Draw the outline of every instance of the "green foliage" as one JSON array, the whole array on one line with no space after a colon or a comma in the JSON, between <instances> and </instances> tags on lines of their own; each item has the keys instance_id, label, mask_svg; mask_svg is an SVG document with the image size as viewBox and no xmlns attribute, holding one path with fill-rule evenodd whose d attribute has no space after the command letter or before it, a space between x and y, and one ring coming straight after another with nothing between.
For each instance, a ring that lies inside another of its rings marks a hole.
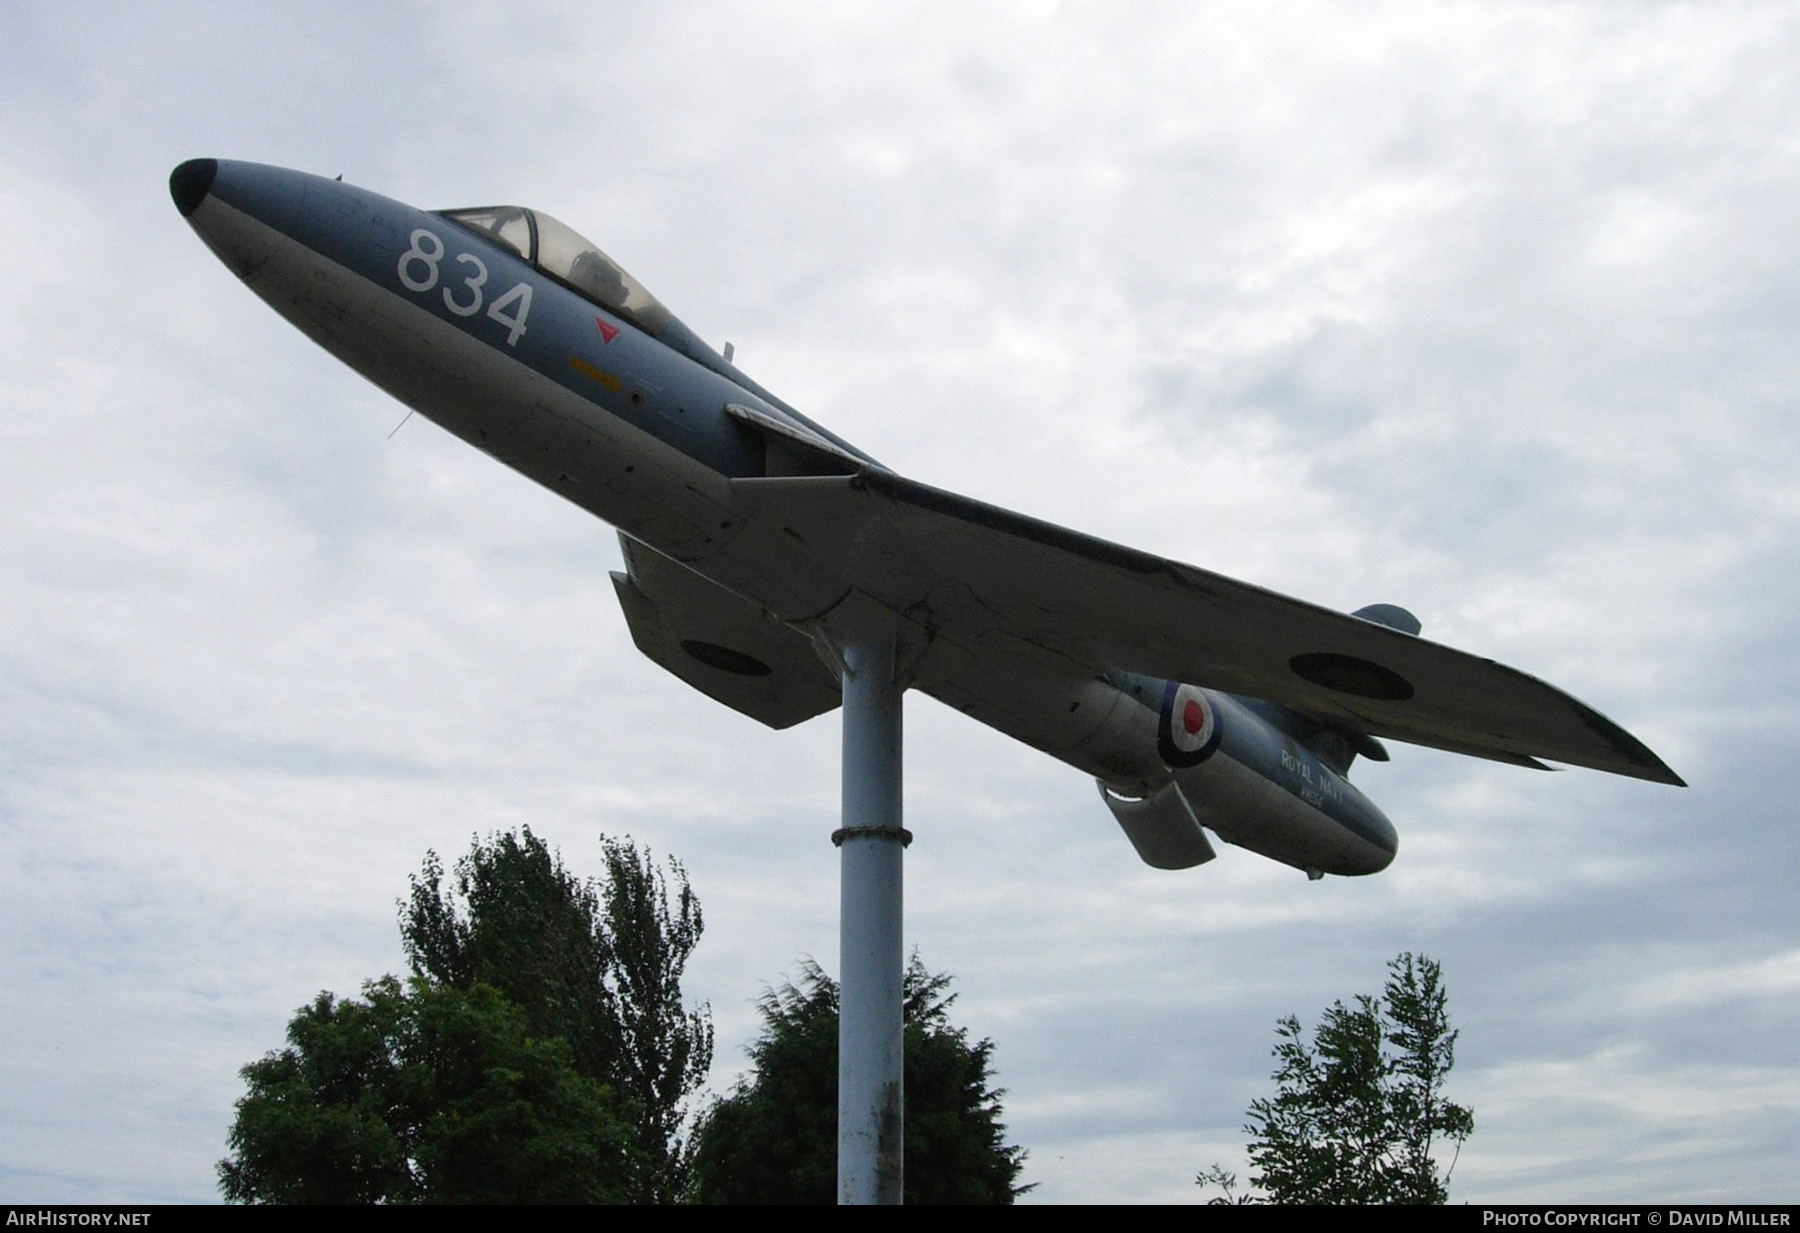
<instances>
[{"instance_id":1,"label":"green foliage","mask_svg":"<svg viewBox=\"0 0 1800 1233\"><path fill-rule=\"evenodd\" d=\"M1222 1193L1207 1200L1208 1205L1249 1205L1260 1201L1252 1191L1239 1194L1235 1191L1238 1180L1236 1174L1216 1164L1196 1174L1196 1184L1203 1186L1217 1186Z\"/></svg>"},{"instance_id":2,"label":"green foliage","mask_svg":"<svg viewBox=\"0 0 1800 1233\"><path fill-rule=\"evenodd\" d=\"M749 1048L754 1072L703 1118L698 1134L693 1173L694 1199L704 1203L834 1203L836 1198L836 1143L838 986L811 961L805 962L799 987L787 984L766 994L759 1003L765 1030Z\"/></svg>"},{"instance_id":3,"label":"green foliage","mask_svg":"<svg viewBox=\"0 0 1800 1233\"><path fill-rule=\"evenodd\" d=\"M535 1033L568 1039L582 1073L611 1085L634 1132L637 1164L628 1192L633 1203L674 1202L685 1188L688 1148L682 1133L688 1119L685 1102L703 1081L712 1061L713 1033L707 1009L685 1010L679 978L703 928L701 909L678 862L670 862L674 896L651 856L627 840L602 838L603 876L596 882L582 882L527 828L480 843L456 864L454 888L446 889L439 859L431 853L403 911L402 930L409 958L418 975L460 988L488 982L522 1007Z\"/></svg>"},{"instance_id":4,"label":"green foliage","mask_svg":"<svg viewBox=\"0 0 1800 1233\"><path fill-rule=\"evenodd\" d=\"M606 980L612 948L596 888L574 876L528 827L475 844L456 864L453 886L446 888L443 866L435 852L428 853L421 873L413 878L400 920L403 943L414 974L435 984L466 990L479 983L491 985L519 1007L535 1035L567 1040L581 1071L593 1078L608 1079L620 1069L621 1043L616 1002Z\"/></svg>"},{"instance_id":5,"label":"green foliage","mask_svg":"<svg viewBox=\"0 0 1800 1233\"><path fill-rule=\"evenodd\" d=\"M765 1030L750 1048L754 1071L708 1114L699 1132L693 1172L692 1197L706 1203L835 1203L836 1197L838 990L834 981L808 960L798 987L787 983L760 1000ZM949 1020L949 976L928 974L915 955L909 965L904 985L905 1203L1009 1203L1027 1188L1016 1184L1026 1152L1004 1143L1000 1090L992 1088L992 1041L973 1042Z\"/></svg>"},{"instance_id":6,"label":"green foliage","mask_svg":"<svg viewBox=\"0 0 1800 1233\"><path fill-rule=\"evenodd\" d=\"M680 975L703 929L699 906L678 863L668 877L628 840L603 839L604 877L579 880L527 829L476 842L449 878L432 852L402 906L401 933L414 976L405 990L391 977L365 985L365 1002L321 996L289 1024L290 1048L244 1068L249 1089L230 1134L231 1157L219 1165L225 1197L240 1202L666 1202L678 1197L687 1183L686 1102L711 1066L712 1028L705 1007L691 1013L681 1004Z\"/></svg>"},{"instance_id":7,"label":"green foliage","mask_svg":"<svg viewBox=\"0 0 1800 1233\"><path fill-rule=\"evenodd\" d=\"M1279 1021L1275 1046L1277 1094L1252 1103L1249 1113L1251 1179L1267 1202L1325 1204L1440 1204L1446 1202L1450 1167L1440 1173L1432 1149L1441 1140L1460 1146L1474 1128L1471 1111L1441 1098L1442 1087L1453 1065L1457 1031L1450 1028L1440 966L1431 959L1406 953L1391 961L1383 998L1359 996L1351 1008L1338 1001L1326 1011L1310 1045L1293 1015ZM1216 1165L1195 1180L1221 1186L1231 1200L1230 1176Z\"/></svg>"},{"instance_id":8,"label":"green foliage","mask_svg":"<svg viewBox=\"0 0 1800 1233\"><path fill-rule=\"evenodd\" d=\"M679 982L687 960L702 934L702 914L679 863L670 862L676 889L672 906L663 876L649 857L627 841L605 839L602 901L612 942L607 957L607 983L618 1017L621 1046L615 1082L633 1107L639 1147L649 1165L632 1195L636 1202L673 1203L686 1191L690 1146L682 1135L688 1119L685 1100L703 1084L713 1057L713 1030L708 1009L686 1011Z\"/></svg>"},{"instance_id":9,"label":"green foliage","mask_svg":"<svg viewBox=\"0 0 1800 1233\"><path fill-rule=\"evenodd\" d=\"M228 1201L275 1203L586 1203L619 1201L630 1135L614 1114L608 1089L576 1071L565 1042L531 1037L521 1012L491 987L479 984L465 991L413 980L407 988L391 977L366 984L362 1001L322 994L288 1026L289 1048L243 1068L248 1088L229 1136L233 1156L220 1164L221 1187Z\"/></svg>"}]
</instances>

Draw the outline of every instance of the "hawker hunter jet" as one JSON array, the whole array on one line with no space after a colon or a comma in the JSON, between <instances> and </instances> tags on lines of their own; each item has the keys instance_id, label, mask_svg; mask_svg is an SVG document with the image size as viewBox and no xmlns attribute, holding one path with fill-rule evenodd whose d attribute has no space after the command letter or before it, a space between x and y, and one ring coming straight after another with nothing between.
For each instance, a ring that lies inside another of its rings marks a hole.
<instances>
[{"instance_id":1,"label":"hawker hunter jet","mask_svg":"<svg viewBox=\"0 0 1800 1233\"><path fill-rule=\"evenodd\" d=\"M712 699L778 729L840 706L857 630L878 630L890 682L925 693L1088 774L1139 855L1156 868L1186 868L1214 858L1210 835L1317 876L1378 872L1396 855L1395 829L1346 777L1356 757L1386 761L1385 738L1535 768L1554 761L1674 785L1682 781L1640 741L1589 706L1526 673L1423 639L1415 616L1387 603L1345 614L941 490L896 473L759 385L710 347L589 239L542 211L514 206L425 211L338 181L253 163L197 159L175 169L170 188L181 214L224 263L275 310L333 354L418 413L619 529L625 568L611 576L634 642L645 655Z\"/></svg>"}]
</instances>

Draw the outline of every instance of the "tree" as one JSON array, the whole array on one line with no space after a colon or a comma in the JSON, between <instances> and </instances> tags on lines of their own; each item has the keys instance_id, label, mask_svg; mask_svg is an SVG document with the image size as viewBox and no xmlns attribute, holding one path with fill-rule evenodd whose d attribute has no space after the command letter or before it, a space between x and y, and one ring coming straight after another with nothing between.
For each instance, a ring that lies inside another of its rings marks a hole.
<instances>
[{"instance_id":1,"label":"tree","mask_svg":"<svg viewBox=\"0 0 1800 1233\"><path fill-rule=\"evenodd\" d=\"M836 1195L838 987L814 962L805 962L799 985L787 984L760 999L764 1031L749 1048L754 1070L705 1116L698 1133L691 1195L703 1203L835 1203ZM993 1043L987 1038L974 1043L949 1020L949 976L929 974L915 955L909 964L904 983L905 1203L1009 1203L1028 1188L1017 1184L1026 1152L1004 1143L1000 1089L991 1088Z\"/></svg>"},{"instance_id":2,"label":"tree","mask_svg":"<svg viewBox=\"0 0 1800 1233\"><path fill-rule=\"evenodd\" d=\"M528 829L476 842L448 879L436 853L429 853L401 913L401 932L414 977L404 989L392 976L366 985L362 1002L322 994L289 1025L290 1048L244 1068L249 1089L229 1136L234 1155L220 1164L221 1186L233 1201L416 1201L458 1195L457 1201L671 1201L686 1180L685 1106L710 1066L713 1030L705 1007L690 1012L681 1004L680 975L702 931L700 908L678 863L668 876L629 840L603 839L604 876L581 881ZM591 1161L560 1117L568 1109L595 1115ZM543 1162L569 1157L555 1174Z\"/></svg>"},{"instance_id":3,"label":"tree","mask_svg":"<svg viewBox=\"0 0 1800 1233\"><path fill-rule=\"evenodd\" d=\"M602 839L605 865L602 898L611 941L608 957L608 984L618 1016L621 1047L615 1081L632 1102L639 1147L650 1164L634 1196L637 1202L673 1203L686 1192L691 1146L683 1134L689 1119L685 1101L704 1082L713 1058L713 1030L708 1009L686 1010L679 982L686 963L702 932L702 914L679 863L669 864L677 887L672 908L661 870L628 841Z\"/></svg>"},{"instance_id":4,"label":"tree","mask_svg":"<svg viewBox=\"0 0 1800 1233\"><path fill-rule=\"evenodd\" d=\"M566 1042L532 1037L521 1011L486 984L463 991L414 979L407 988L389 977L366 984L362 1001L322 993L289 1024L289 1047L243 1069L249 1089L228 1137L233 1155L220 1164L221 1187L228 1201L248 1203L573 1203L616 1202L622 1198L631 1134L616 1116L608 1089L577 1071Z\"/></svg>"},{"instance_id":5,"label":"tree","mask_svg":"<svg viewBox=\"0 0 1800 1233\"><path fill-rule=\"evenodd\" d=\"M685 1188L688 1147L683 1135L688 1116L685 1101L698 1089L711 1065L713 1034L708 1009L686 1010L679 979L703 929L702 913L679 862L669 862L674 896L653 859L627 839L601 838L604 873L596 883L572 876L542 841L526 829L479 842L457 863L454 889L446 889L441 862L431 853L402 913L402 934L416 974L460 989L490 983L519 1005L537 1033L569 1039L582 1073L612 1086L635 1133L637 1166L629 1197L634 1203L674 1202Z\"/></svg>"},{"instance_id":6,"label":"tree","mask_svg":"<svg viewBox=\"0 0 1800 1233\"><path fill-rule=\"evenodd\" d=\"M1358 996L1353 1008L1336 1001L1325 1013L1310 1045L1293 1015L1278 1022L1276 1096L1254 1100L1249 1111L1251 1179L1269 1203L1444 1204L1452 1164L1441 1172L1432 1151L1440 1140L1460 1146L1474 1128L1471 1110L1442 1099L1442 1087L1453 1064L1457 1031L1450 1028L1439 963L1407 952L1391 961L1383 997ZM1217 1165L1197 1176L1198 1183L1220 1185L1230 1202L1235 1178Z\"/></svg>"},{"instance_id":7,"label":"tree","mask_svg":"<svg viewBox=\"0 0 1800 1233\"><path fill-rule=\"evenodd\" d=\"M527 828L476 842L455 867L454 883L446 888L444 868L436 852L428 852L421 873L411 878L410 898L402 905L400 925L404 946L413 974L434 984L466 990L481 982L490 985L519 1007L535 1035L566 1039L583 1074L608 1079L620 1069L621 1038L614 996L607 979L612 947L596 888L567 871L560 858Z\"/></svg>"}]
</instances>

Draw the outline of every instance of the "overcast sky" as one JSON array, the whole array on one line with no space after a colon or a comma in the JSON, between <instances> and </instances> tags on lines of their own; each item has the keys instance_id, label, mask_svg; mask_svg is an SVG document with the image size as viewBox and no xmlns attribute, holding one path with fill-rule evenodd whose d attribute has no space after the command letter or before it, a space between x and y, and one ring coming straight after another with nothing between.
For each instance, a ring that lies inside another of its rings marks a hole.
<instances>
[{"instance_id":1,"label":"overcast sky","mask_svg":"<svg viewBox=\"0 0 1800 1233\"><path fill-rule=\"evenodd\" d=\"M474 835L529 822L581 874L598 871L598 834L629 834L686 863L707 918L687 984L720 1026L715 1092L742 1070L758 994L810 955L836 968L836 719L774 734L694 693L635 652L606 575L619 561L612 530L415 417L342 366L262 305L198 242L168 201L168 170L202 154L296 166L430 208L510 201L545 208L596 239L687 322L775 392L906 475L1334 607L1403 603L1435 638L1552 680L1631 729L1693 785L1676 790L1579 770L1545 775L1407 747L1354 775L1400 828L1401 855L1383 875L1316 882L1237 848L1180 874L1142 867L1084 777L917 694L907 700L908 941L959 989L958 1020L994 1041L1009 1124L1039 1201L1198 1201L1197 1168L1243 1167L1243 1111L1269 1084L1274 1021L1380 988L1388 958L1409 949L1441 959L1462 1038L1449 1094L1476 1111L1451 1194L1470 1201L1800 1200L1800 922L1795 911L1800 664L1800 9L1778 4L236 5L22 3L0 9L0 202L9 221L0 321L0 1201L211 1200L244 1064L275 1048L298 1005L402 967L394 905L428 848L454 858Z\"/></svg>"}]
</instances>

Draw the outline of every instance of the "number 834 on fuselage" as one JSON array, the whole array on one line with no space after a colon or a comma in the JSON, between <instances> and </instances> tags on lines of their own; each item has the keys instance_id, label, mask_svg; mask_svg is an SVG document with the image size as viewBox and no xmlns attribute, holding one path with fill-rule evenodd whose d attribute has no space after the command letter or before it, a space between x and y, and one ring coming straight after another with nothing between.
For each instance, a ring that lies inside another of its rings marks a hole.
<instances>
[{"instance_id":1,"label":"number 834 on fuselage","mask_svg":"<svg viewBox=\"0 0 1800 1233\"><path fill-rule=\"evenodd\" d=\"M1681 780L1640 741L1584 703L1517 670L1424 640L1412 614L1386 603L1344 614L905 479L764 389L700 339L597 246L544 212L511 206L428 212L337 181L265 165L200 158L177 167L170 185L178 209L224 263L272 307L339 359L450 432L618 528L626 567L612 576L634 642L648 657L713 699L773 727L786 727L839 705L842 629L889 628L899 680L1088 773L1143 860L1176 869L1212 859L1209 833L1315 875L1378 872L1398 850L1392 824L1346 777L1355 757L1386 760L1383 737L1531 767L1554 761L1675 785Z\"/></svg>"}]
</instances>

